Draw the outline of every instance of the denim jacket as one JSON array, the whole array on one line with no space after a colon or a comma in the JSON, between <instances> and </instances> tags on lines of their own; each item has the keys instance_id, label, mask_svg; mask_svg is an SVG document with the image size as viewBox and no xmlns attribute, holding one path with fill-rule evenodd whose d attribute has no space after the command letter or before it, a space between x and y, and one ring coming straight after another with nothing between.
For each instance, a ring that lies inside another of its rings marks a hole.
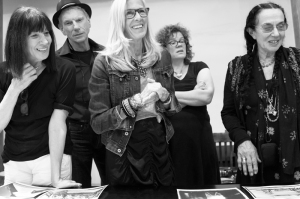
<instances>
[{"instance_id":1,"label":"denim jacket","mask_svg":"<svg viewBox=\"0 0 300 199\"><path fill-rule=\"evenodd\" d=\"M89 84L89 90L91 97L89 108L91 115L91 125L94 131L98 134L102 134L102 142L106 147L106 149L122 157L135 125L136 118L126 117L123 121L121 118L119 113L121 101L136 94L141 92L140 77L139 72L135 71L123 72L112 69L107 63L104 56L98 55L95 59ZM156 103L156 111L163 119L166 130L166 141L168 142L174 134L174 130L170 122L165 115L173 115L181 110L179 103L175 95L173 71L170 54L165 50L163 50L161 60L158 60L152 67L153 78L171 93L171 102L169 111L165 109L163 104L159 99Z\"/></svg>"}]
</instances>

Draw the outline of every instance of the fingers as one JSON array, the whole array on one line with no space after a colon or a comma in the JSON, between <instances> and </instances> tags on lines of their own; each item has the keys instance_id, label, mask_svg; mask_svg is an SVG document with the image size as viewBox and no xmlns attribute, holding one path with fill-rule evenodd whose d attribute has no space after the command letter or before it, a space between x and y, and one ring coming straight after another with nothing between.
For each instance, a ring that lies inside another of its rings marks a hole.
<instances>
[{"instance_id":1,"label":"fingers","mask_svg":"<svg viewBox=\"0 0 300 199\"><path fill-rule=\"evenodd\" d=\"M82 184L80 183L75 182L77 181L69 180L60 180L56 185L55 187L58 188L67 188L74 187L78 188L82 186Z\"/></svg>"},{"instance_id":2,"label":"fingers","mask_svg":"<svg viewBox=\"0 0 300 199\"><path fill-rule=\"evenodd\" d=\"M154 79L148 78L147 77L147 82L150 83L154 83L156 81Z\"/></svg>"},{"instance_id":3,"label":"fingers","mask_svg":"<svg viewBox=\"0 0 300 199\"><path fill-rule=\"evenodd\" d=\"M242 158L242 167L244 175L247 176L247 159L246 158Z\"/></svg>"}]
</instances>

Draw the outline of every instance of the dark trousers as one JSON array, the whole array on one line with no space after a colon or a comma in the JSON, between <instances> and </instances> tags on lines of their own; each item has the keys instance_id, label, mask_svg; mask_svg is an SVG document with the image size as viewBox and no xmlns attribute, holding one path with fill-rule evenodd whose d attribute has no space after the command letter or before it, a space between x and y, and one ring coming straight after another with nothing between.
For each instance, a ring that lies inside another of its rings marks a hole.
<instances>
[{"instance_id":1,"label":"dark trousers","mask_svg":"<svg viewBox=\"0 0 300 199\"><path fill-rule=\"evenodd\" d=\"M106 179L105 174L105 146L101 142L101 135L96 134L88 123L84 123L76 122L68 120L68 126L70 131L71 139L73 144L72 159L72 180L82 184L82 188L87 188L91 187L91 176L92 162L93 158L97 167L101 180L101 185L106 184L105 179Z\"/></svg>"}]
</instances>

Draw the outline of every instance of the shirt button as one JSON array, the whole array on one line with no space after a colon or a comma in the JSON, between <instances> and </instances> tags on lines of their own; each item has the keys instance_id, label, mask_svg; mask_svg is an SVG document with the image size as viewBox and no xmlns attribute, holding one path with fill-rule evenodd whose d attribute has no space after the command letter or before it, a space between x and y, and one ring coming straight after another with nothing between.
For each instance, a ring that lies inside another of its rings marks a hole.
<instances>
[{"instance_id":1,"label":"shirt button","mask_svg":"<svg viewBox=\"0 0 300 199\"><path fill-rule=\"evenodd\" d=\"M125 136L128 136L128 132L125 132Z\"/></svg>"},{"instance_id":2,"label":"shirt button","mask_svg":"<svg viewBox=\"0 0 300 199\"><path fill-rule=\"evenodd\" d=\"M136 75L135 80L139 80L139 79Z\"/></svg>"},{"instance_id":3,"label":"shirt button","mask_svg":"<svg viewBox=\"0 0 300 199\"><path fill-rule=\"evenodd\" d=\"M120 153L121 153L121 149L118 149L117 152Z\"/></svg>"}]
</instances>

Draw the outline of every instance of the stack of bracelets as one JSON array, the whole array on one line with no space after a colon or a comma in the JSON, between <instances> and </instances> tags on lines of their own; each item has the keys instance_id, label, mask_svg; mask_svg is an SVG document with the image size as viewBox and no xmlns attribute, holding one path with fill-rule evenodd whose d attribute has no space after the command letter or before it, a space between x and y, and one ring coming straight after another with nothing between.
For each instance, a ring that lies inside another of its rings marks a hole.
<instances>
[{"instance_id":1,"label":"stack of bracelets","mask_svg":"<svg viewBox=\"0 0 300 199\"><path fill-rule=\"evenodd\" d=\"M136 113L138 110L138 109L143 107L145 105L142 103L137 101L135 98L136 97L140 98L140 102L141 101L141 97L140 93L137 94L132 97L128 98L127 98L121 101L121 105L120 103L121 108L127 117L132 117L132 118L136 117ZM169 104L171 101L171 95L169 95L167 99L164 101L161 102L164 104Z\"/></svg>"}]
</instances>

